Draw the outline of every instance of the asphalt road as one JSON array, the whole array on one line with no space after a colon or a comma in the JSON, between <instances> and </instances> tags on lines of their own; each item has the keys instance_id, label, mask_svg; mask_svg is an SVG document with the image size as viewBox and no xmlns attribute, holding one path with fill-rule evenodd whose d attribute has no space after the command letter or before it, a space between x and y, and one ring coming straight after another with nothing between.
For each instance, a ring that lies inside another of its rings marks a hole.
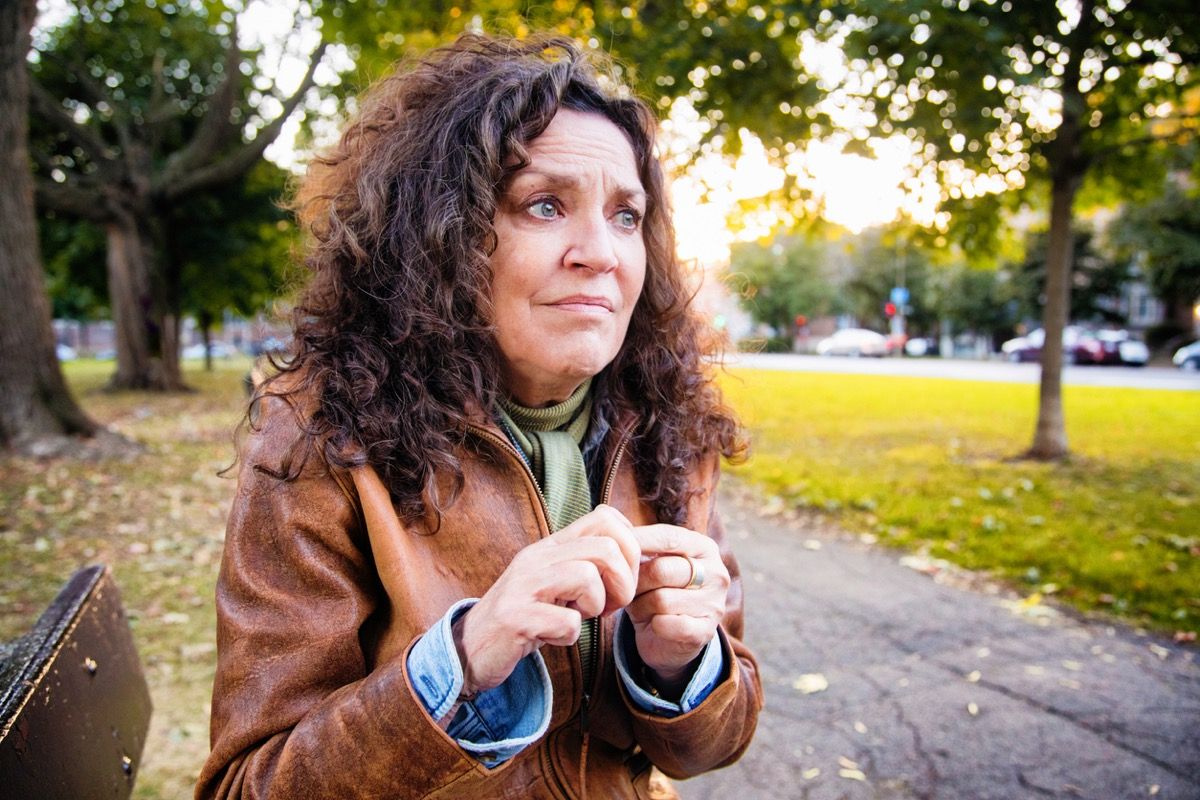
<instances>
[{"instance_id":1,"label":"asphalt road","mask_svg":"<svg viewBox=\"0 0 1200 800\"><path fill-rule=\"evenodd\" d=\"M723 511L746 579L748 641L759 659L767 701L754 742L738 764L677 785L684 800L771 798L973 800L1028 798L1163 798L1200 799L1200 660L1197 649L1121 627L1078 618L1042 604L1025 606L1007 592L972 575L911 560L903 566L897 553L858 542L807 519L763 518L752 501L734 496L725 489Z\"/></svg>"},{"instance_id":2,"label":"asphalt road","mask_svg":"<svg viewBox=\"0 0 1200 800\"><path fill-rule=\"evenodd\" d=\"M742 366L760 369L878 375L885 376L909 376L1036 384L1040 379L1040 365L1032 363L1016 364L1003 361L927 358L858 358L787 354L730 354L725 357L728 366ZM1117 367L1069 366L1064 368L1063 377L1065 385L1085 385L1174 390L1200 390L1200 372L1187 372L1171 367Z\"/></svg>"}]
</instances>

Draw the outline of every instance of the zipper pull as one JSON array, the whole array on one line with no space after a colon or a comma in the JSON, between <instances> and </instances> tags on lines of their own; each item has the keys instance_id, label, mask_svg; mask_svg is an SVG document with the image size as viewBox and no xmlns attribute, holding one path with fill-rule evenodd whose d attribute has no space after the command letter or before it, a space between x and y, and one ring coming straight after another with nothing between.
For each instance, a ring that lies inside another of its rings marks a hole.
<instances>
[{"instance_id":1,"label":"zipper pull","mask_svg":"<svg viewBox=\"0 0 1200 800\"><path fill-rule=\"evenodd\" d=\"M590 694L585 691L582 696L581 709L580 708L581 731L586 734L588 730L588 711L590 700Z\"/></svg>"}]
</instances>

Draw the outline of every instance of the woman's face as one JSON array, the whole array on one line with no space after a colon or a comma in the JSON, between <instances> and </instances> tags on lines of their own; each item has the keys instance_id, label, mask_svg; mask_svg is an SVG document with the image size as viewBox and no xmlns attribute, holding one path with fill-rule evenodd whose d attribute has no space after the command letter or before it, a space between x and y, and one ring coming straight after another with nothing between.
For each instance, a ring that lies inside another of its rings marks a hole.
<instances>
[{"instance_id":1,"label":"woman's face","mask_svg":"<svg viewBox=\"0 0 1200 800\"><path fill-rule=\"evenodd\" d=\"M587 378L596 374L614 359L623 341L645 277L646 254L641 225L647 202L631 145L622 131L600 115L561 109L543 133L528 144L529 165L515 174L501 192L494 222L496 248L491 258L493 306L505 388L520 404L534 407L564 400Z\"/></svg>"}]
</instances>

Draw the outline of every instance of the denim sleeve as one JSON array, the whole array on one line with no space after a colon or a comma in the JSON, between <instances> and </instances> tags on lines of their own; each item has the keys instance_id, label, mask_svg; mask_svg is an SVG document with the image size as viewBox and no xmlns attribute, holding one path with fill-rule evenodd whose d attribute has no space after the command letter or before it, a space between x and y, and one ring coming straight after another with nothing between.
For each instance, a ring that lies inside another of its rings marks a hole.
<instances>
[{"instance_id":1,"label":"denim sleeve","mask_svg":"<svg viewBox=\"0 0 1200 800\"><path fill-rule=\"evenodd\" d=\"M669 717L677 716L692 710L699 705L723 679L725 671L724 656L717 633L702 653L692 676L684 690L679 703L673 703L653 695L639 684L633 676L640 675L641 660L637 653L633 624L623 610L614 637L614 654L617 670L631 699L645 711Z\"/></svg>"},{"instance_id":2,"label":"denim sleeve","mask_svg":"<svg viewBox=\"0 0 1200 800\"><path fill-rule=\"evenodd\" d=\"M536 651L520 661L505 683L463 702L447 729L447 734L488 768L493 768L508 760L545 734L551 717L552 689L544 658ZM406 664L410 682L428 713L439 722L453 707L461 693L464 681L462 668L453 639L452 625L456 618L471 608L479 599L473 598L458 602L411 647Z\"/></svg>"}]
</instances>

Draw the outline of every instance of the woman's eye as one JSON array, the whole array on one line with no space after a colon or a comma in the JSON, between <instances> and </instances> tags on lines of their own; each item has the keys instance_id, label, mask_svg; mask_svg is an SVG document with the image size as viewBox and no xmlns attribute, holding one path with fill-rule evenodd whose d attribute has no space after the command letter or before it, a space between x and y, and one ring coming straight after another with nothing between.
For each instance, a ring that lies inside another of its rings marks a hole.
<instances>
[{"instance_id":1,"label":"woman's eye","mask_svg":"<svg viewBox=\"0 0 1200 800\"><path fill-rule=\"evenodd\" d=\"M618 225L629 230L635 230L639 225L642 217L636 211L629 209L624 209L617 213L616 218Z\"/></svg>"},{"instance_id":2,"label":"woman's eye","mask_svg":"<svg viewBox=\"0 0 1200 800\"><path fill-rule=\"evenodd\" d=\"M558 210L556 205L552 200L537 200L528 207L528 212L533 216L540 219L554 219L558 214Z\"/></svg>"}]
</instances>

